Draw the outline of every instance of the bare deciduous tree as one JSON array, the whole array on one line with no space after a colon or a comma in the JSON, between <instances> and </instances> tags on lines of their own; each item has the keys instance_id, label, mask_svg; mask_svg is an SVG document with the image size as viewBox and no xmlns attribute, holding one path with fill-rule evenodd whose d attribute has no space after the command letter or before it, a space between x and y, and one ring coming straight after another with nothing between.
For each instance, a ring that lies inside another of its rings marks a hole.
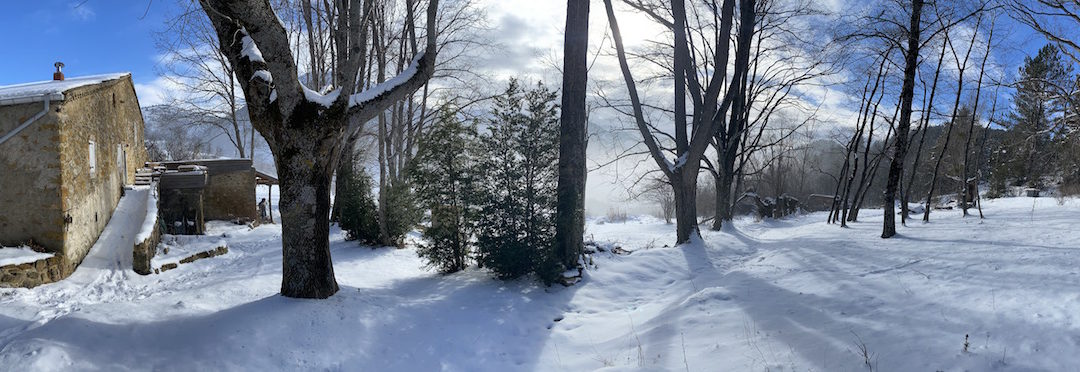
<instances>
[{"instance_id":1,"label":"bare deciduous tree","mask_svg":"<svg viewBox=\"0 0 1080 372\"><path fill-rule=\"evenodd\" d=\"M236 151L238 157L254 157L254 130L241 110L245 104L232 64L220 48L216 48L217 38L215 31L203 13L189 1L180 1L182 12L168 21L164 30L155 34L156 47L165 54L159 66L167 79L173 84L181 88L169 104L180 108L188 117L188 122L194 125L213 128L226 137Z\"/></svg>"},{"instance_id":2,"label":"bare deciduous tree","mask_svg":"<svg viewBox=\"0 0 1080 372\"><path fill-rule=\"evenodd\" d=\"M586 107L589 0L568 0L564 47L563 80L560 128L556 223L555 240L555 253L565 268L575 267L583 248L584 222L584 203L586 179L587 116Z\"/></svg>"},{"instance_id":3,"label":"bare deciduous tree","mask_svg":"<svg viewBox=\"0 0 1080 372\"><path fill-rule=\"evenodd\" d=\"M435 67L438 0L428 1L426 46L422 53L418 49L408 68L393 78L364 89L360 85L361 68L372 48L366 31L369 20L374 17L374 1L336 0L336 20L331 37L336 50L333 68L334 85L323 93L303 85L298 74L297 59L287 32L268 0L199 0L200 4L215 30L221 51L229 60L244 93L253 125L266 139L274 155L281 186L283 261L282 294L290 297L327 298L337 291L329 249L330 184L346 132L350 133L423 86L431 76Z\"/></svg>"}]
</instances>

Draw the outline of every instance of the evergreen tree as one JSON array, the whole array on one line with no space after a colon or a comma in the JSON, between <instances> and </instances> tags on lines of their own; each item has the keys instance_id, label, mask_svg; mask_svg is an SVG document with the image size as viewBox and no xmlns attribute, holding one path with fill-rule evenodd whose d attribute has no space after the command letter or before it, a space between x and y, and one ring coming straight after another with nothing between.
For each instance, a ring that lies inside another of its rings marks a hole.
<instances>
[{"instance_id":1,"label":"evergreen tree","mask_svg":"<svg viewBox=\"0 0 1080 372\"><path fill-rule=\"evenodd\" d=\"M937 137L929 157L931 161L936 161L936 157L941 155L941 150L947 140L951 143L945 153L939 181L940 189L945 194L951 194L953 189L959 194L963 184L961 180L964 174L965 156L972 158L978 156L979 143L983 139L982 128L978 123L972 132L973 145L968 149L969 153L964 155L965 143L968 139L968 127L972 121L972 115L976 115L975 122L980 120L977 114L973 113L971 108L967 106L961 106L957 111L956 116L951 122L944 124L955 126L948 139L944 134ZM977 171L975 162L967 162L968 169L967 174L974 175Z\"/></svg>"},{"instance_id":2,"label":"evergreen tree","mask_svg":"<svg viewBox=\"0 0 1080 372\"><path fill-rule=\"evenodd\" d=\"M341 189L348 191L343 194L337 196L337 207L339 215L339 225L346 233L346 240L354 240L364 244L372 245L378 243L378 223L376 215L376 206L371 192L373 183L371 177L362 169L355 169L355 166L344 168L348 171L338 175L338 182L346 182L349 186Z\"/></svg>"},{"instance_id":3,"label":"evergreen tree","mask_svg":"<svg viewBox=\"0 0 1080 372\"><path fill-rule=\"evenodd\" d=\"M1013 98L1013 112L1009 113L1004 123L1007 130L1001 146L995 153L996 160L991 183L999 185L1007 183L1018 186L1043 187L1043 177L1052 174L1053 151L1050 151L1052 121L1056 114L1060 114L1065 104L1061 89L1072 81L1072 72L1070 66L1066 65L1058 49L1051 43L1039 50L1035 57L1028 57L1019 71L1020 75L1016 93Z\"/></svg>"},{"instance_id":4,"label":"evergreen tree","mask_svg":"<svg viewBox=\"0 0 1080 372\"><path fill-rule=\"evenodd\" d=\"M477 205L481 208L477 220L477 243L480 263L494 271L501 278L514 278L533 272L538 273L547 282L553 281L558 272L559 263L553 253L555 205L556 201L559 118L558 108L554 101L558 95L541 84L530 90L523 89L516 80L511 80L505 92L496 98L486 133L481 136L480 145L483 156L478 159L478 166L484 171L483 186L477 196Z\"/></svg>"},{"instance_id":5,"label":"evergreen tree","mask_svg":"<svg viewBox=\"0 0 1080 372\"><path fill-rule=\"evenodd\" d=\"M1054 142L1058 168L1061 178L1061 184L1057 190L1063 195L1073 195L1080 194L1080 105L1080 94L1073 94L1067 103L1067 111L1064 115L1063 125L1061 125L1055 135ZM1080 76L1075 76L1070 91L1080 91Z\"/></svg>"},{"instance_id":6,"label":"evergreen tree","mask_svg":"<svg viewBox=\"0 0 1080 372\"><path fill-rule=\"evenodd\" d=\"M432 266L445 273L460 271L468 266L471 247L472 225L471 220L474 213L470 198L473 194L475 172L472 145L476 138L475 126L462 123L451 110L443 108L431 130L422 140L419 151L410 170L410 177L416 188L416 196L420 205L430 211L429 226L423 229L423 236L428 241L419 247L418 254Z\"/></svg>"},{"instance_id":7,"label":"evergreen tree","mask_svg":"<svg viewBox=\"0 0 1080 372\"><path fill-rule=\"evenodd\" d=\"M387 228L387 234L389 237L392 245L402 247L405 235L414 229L419 223L422 217L422 211L418 207L416 197L413 192L412 186L406 178L392 183L388 185L387 196L387 202L389 206L386 210Z\"/></svg>"}]
</instances>

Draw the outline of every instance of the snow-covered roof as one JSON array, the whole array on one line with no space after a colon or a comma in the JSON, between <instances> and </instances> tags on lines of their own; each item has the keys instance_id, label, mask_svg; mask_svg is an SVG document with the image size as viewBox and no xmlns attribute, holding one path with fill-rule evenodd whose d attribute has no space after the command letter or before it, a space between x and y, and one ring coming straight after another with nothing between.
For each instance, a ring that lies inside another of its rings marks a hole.
<instances>
[{"instance_id":1,"label":"snow-covered roof","mask_svg":"<svg viewBox=\"0 0 1080 372\"><path fill-rule=\"evenodd\" d=\"M0 106L33 102L39 102L47 98L51 100L63 100L65 91L84 86L97 84L130 76L130 73L114 73L108 74L94 75L68 78L64 80L50 80L26 83L4 86L0 86Z\"/></svg>"}]
</instances>

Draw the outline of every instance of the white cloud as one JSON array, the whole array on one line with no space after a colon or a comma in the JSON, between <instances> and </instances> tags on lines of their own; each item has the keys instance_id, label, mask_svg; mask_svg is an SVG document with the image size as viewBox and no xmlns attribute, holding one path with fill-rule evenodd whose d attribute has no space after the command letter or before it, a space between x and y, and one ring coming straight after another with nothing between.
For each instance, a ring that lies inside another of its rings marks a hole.
<instances>
[{"instance_id":1,"label":"white cloud","mask_svg":"<svg viewBox=\"0 0 1080 372\"><path fill-rule=\"evenodd\" d=\"M71 17L77 20L82 21L88 21L93 20L96 16L96 12L84 1L82 2L70 3L69 5L70 9L69 13Z\"/></svg>"},{"instance_id":2,"label":"white cloud","mask_svg":"<svg viewBox=\"0 0 1080 372\"><path fill-rule=\"evenodd\" d=\"M158 77L148 82L142 83L135 83L134 86L141 107L145 107L163 104L169 101L172 96L172 92L178 91L178 87L168 79L163 77Z\"/></svg>"}]
</instances>

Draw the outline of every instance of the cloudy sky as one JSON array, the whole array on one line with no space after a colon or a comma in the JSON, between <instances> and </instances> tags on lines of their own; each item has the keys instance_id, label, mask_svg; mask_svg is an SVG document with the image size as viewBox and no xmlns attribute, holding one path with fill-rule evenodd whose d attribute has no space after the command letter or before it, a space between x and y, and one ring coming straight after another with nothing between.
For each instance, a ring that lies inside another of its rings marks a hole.
<instances>
[{"instance_id":1,"label":"cloudy sky","mask_svg":"<svg viewBox=\"0 0 1080 372\"><path fill-rule=\"evenodd\" d=\"M181 11L175 0L37 0L0 2L0 35L4 35L4 58L0 58L0 85L13 84L50 79L54 61L64 61L67 76L75 76L126 71L132 73L140 103L145 106L163 103L170 88L167 79L162 78L156 65L161 54L154 44L154 33L162 30L169 17ZM488 30L481 35L493 48L478 59L476 68L498 81L510 76L522 76L531 80L542 80L557 88L565 17L565 1L547 0L478 0L478 6L486 12ZM1006 26L998 28L1007 34L993 56L1004 72L1013 73L1025 54L1029 55L1046 43L1021 27ZM607 192L607 198L590 198L590 212L602 214L607 208L620 203L625 195L620 186L611 184L617 169L609 169L590 177L590 189L594 194ZM640 15L629 12L619 12L619 20L628 48L632 49L661 34L660 28ZM599 81L620 79L616 61L610 55L610 41L606 41L605 52L598 54L590 71L590 78ZM595 51L604 42L608 27L602 1L592 1L590 44ZM843 116L845 100L840 90L819 87L809 95L827 96L829 114ZM821 4L825 9L838 10L845 8L845 0L822 0ZM616 126L621 125L608 117L602 125ZM610 89L624 91L626 87L615 84ZM591 152L601 148L590 146Z\"/></svg>"}]
</instances>

